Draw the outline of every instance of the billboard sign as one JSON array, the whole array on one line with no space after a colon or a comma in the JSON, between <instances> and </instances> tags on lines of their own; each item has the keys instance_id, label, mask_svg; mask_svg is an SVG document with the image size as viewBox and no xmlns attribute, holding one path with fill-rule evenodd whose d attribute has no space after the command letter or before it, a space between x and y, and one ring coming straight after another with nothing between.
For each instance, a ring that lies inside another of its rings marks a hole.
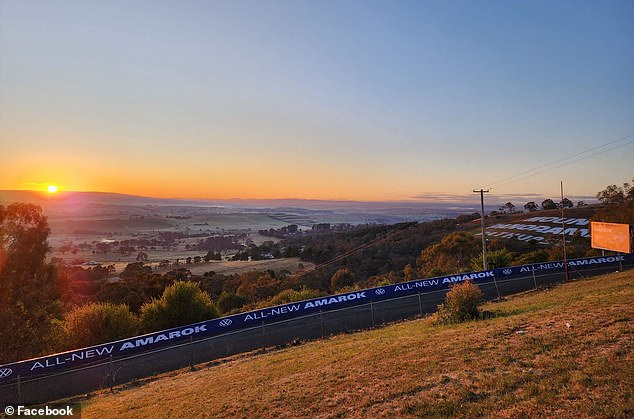
<instances>
[{"instance_id":1,"label":"billboard sign","mask_svg":"<svg viewBox=\"0 0 634 419\"><path fill-rule=\"evenodd\" d=\"M629 224L623 224L599 222L591 222L591 244L592 248L615 251L623 253L632 253L631 238L631 228Z\"/></svg>"}]
</instances>

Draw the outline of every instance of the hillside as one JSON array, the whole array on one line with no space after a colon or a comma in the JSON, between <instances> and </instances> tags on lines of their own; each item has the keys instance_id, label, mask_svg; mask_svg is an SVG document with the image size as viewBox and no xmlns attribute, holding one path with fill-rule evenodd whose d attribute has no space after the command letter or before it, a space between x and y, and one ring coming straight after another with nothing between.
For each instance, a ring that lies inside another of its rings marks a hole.
<instances>
[{"instance_id":1,"label":"hillside","mask_svg":"<svg viewBox=\"0 0 634 419\"><path fill-rule=\"evenodd\" d=\"M339 336L299 346L202 365L197 371L166 375L160 379L97 395L83 402L84 417L228 417L313 416L324 417L347 416L467 416L488 415L520 417L541 415L571 417L601 416L630 417L634 412L634 272L624 272L566 284L548 290L524 294L499 303L489 303L484 308L496 315L492 319L453 326L432 327L428 318L365 332Z\"/></svg>"}]
</instances>

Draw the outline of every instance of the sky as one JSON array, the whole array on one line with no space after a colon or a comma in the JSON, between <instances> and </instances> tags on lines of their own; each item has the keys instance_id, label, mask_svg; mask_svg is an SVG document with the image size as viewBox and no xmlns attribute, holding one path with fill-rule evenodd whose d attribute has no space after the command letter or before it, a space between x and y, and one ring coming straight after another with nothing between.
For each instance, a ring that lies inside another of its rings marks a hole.
<instances>
[{"instance_id":1,"label":"sky","mask_svg":"<svg viewBox=\"0 0 634 419\"><path fill-rule=\"evenodd\" d=\"M42 189L54 183L64 190L116 192L159 197L202 198L294 198L393 201L454 199L482 187L502 196L559 196L560 180L570 196L593 196L608 185L632 181L634 171L634 129L634 1L622 1L484 1L368 1L256 1L128 0L124 1L0 0L0 189Z\"/></svg>"}]
</instances>

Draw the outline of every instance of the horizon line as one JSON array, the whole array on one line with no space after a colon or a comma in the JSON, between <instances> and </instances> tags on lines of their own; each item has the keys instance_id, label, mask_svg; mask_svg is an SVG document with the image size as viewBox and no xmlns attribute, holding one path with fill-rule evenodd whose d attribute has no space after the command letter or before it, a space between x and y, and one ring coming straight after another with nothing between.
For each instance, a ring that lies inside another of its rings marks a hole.
<instances>
[{"instance_id":1,"label":"horizon line","mask_svg":"<svg viewBox=\"0 0 634 419\"><path fill-rule=\"evenodd\" d=\"M22 192L31 193L54 199L55 195L74 194L106 194L158 200L195 201L300 201L327 202L356 203L397 203L402 204L433 203L449 203L453 202L458 203L470 200L468 199L478 200L476 194L467 193L461 194L428 193L429 197L424 193L419 196L414 196L397 200L366 200L339 198L323 199L325 198L301 198L297 197L275 198L256 198L252 197L246 198L240 198L236 197L230 198L190 197L165 197L141 195L120 192L89 190L66 190L62 189L55 193L51 194L44 190L30 189L2 189L0 193L5 192ZM532 199L547 198L544 194L529 193L523 194L519 193L515 194L488 195L491 199L505 200L520 199L518 198L532 200ZM580 196L572 195L568 198L581 199L596 199L596 196L590 196L582 195Z\"/></svg>"}]
</instances>

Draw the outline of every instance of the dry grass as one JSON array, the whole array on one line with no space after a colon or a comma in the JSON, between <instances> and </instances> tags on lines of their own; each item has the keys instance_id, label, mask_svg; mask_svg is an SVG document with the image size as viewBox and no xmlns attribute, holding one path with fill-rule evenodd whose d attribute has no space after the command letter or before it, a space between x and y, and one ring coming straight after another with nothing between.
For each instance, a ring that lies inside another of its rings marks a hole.
<instances>
[{"instance_id":1,"label":"dry grass","mask_svg":"<svg viewBox=\"0 0 634 419\"><path fill-rule=\"evenodd\" d=\"M563 285L547 291L530 293L499 303L488 304L484 309L496 313L495 317L487 320L450 326L434 327L428 318L365 332L345 335L251 357L238 357L228 362L147 382L137 387L98 395L84 403L83 413L85 418L100 417L399 417L495 416L500 417L632 417L634 413L634 328L634 272L626 272Z\"/></svg>"}]
</instances>

